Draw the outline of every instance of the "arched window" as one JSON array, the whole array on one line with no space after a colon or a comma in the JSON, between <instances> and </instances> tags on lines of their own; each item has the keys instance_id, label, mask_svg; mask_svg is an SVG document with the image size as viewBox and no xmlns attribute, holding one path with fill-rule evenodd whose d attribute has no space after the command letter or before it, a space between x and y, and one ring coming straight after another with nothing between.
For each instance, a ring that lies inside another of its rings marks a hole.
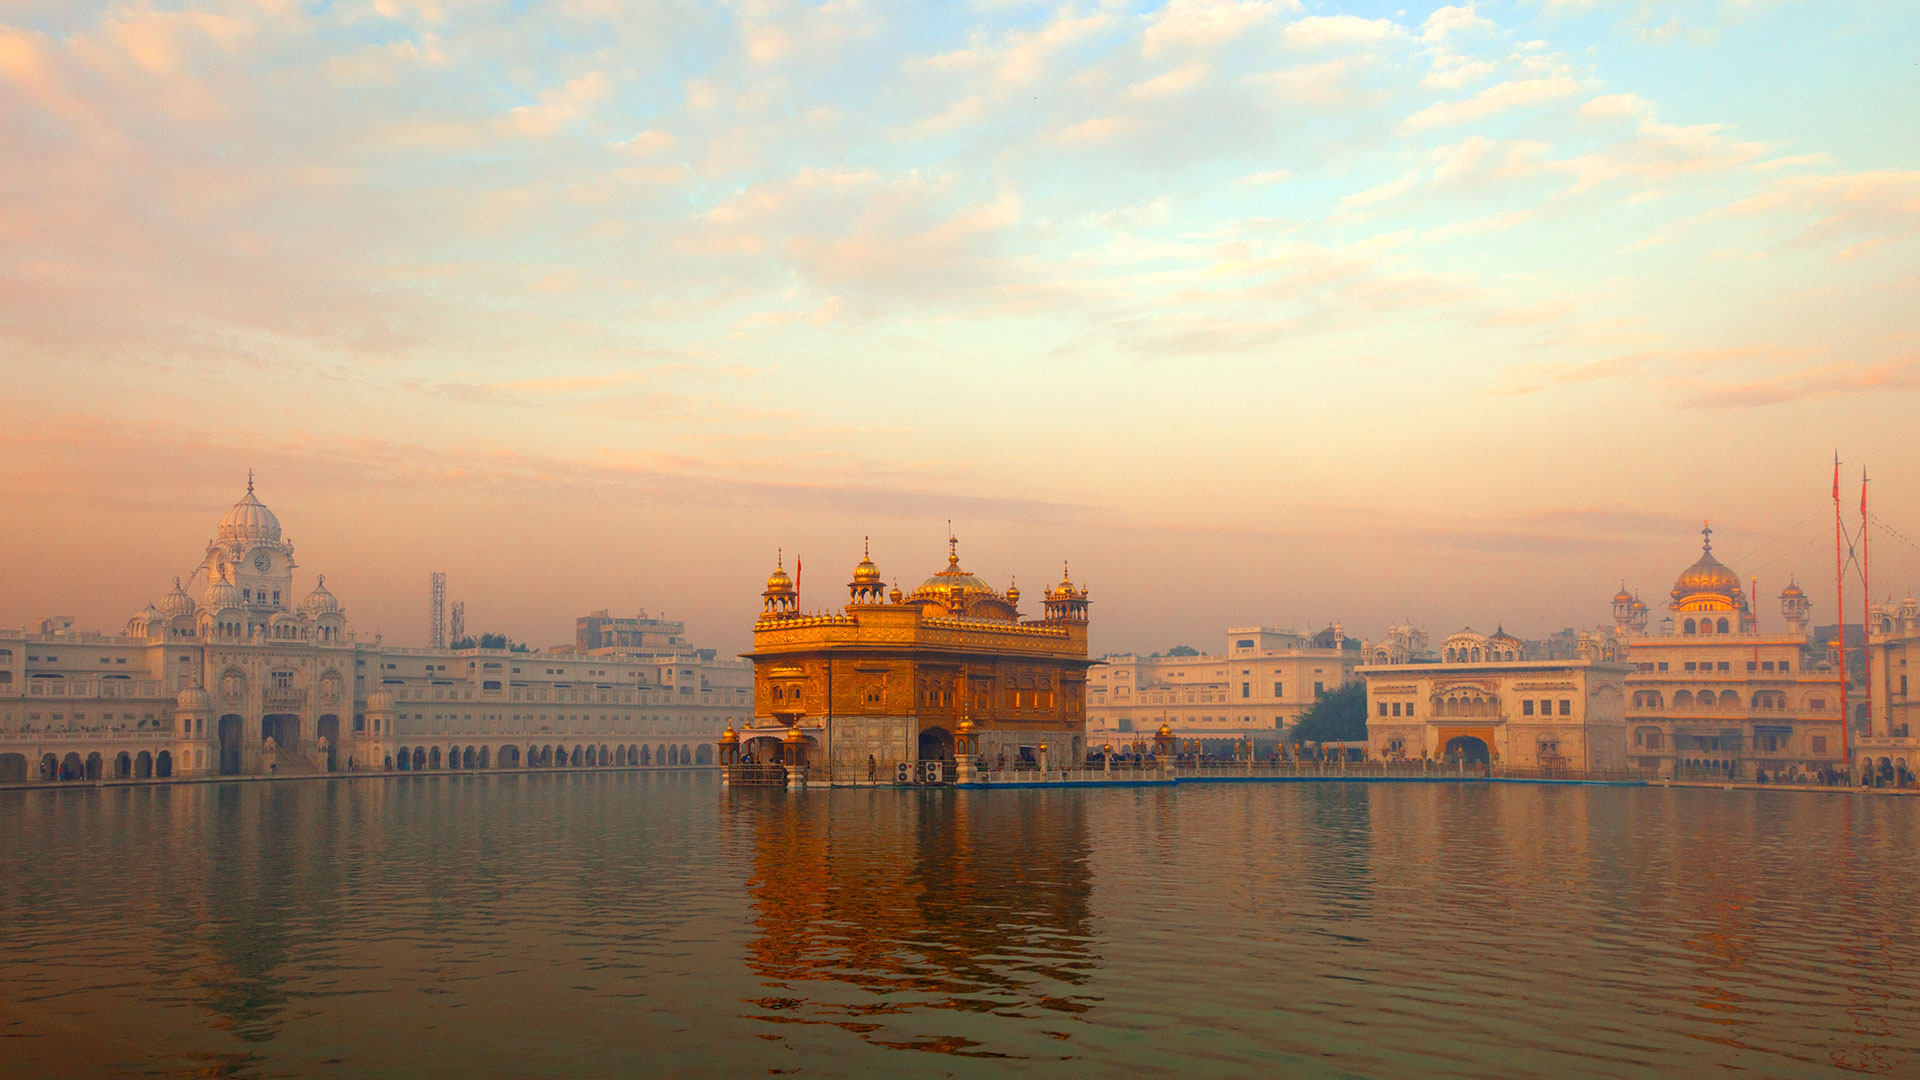
<instances>
[{"instance_id":1,"label":"arched window","mask_svg":"<svg viewBox=\"0 0 1920 1080\"><path fill-rule=\"evenodd\" d=\"M1697 625L1694 619L1688 618L1683 625L1683 634L1692 635L1697 633Z\"/></svg>"},{"instance_id":2,"label":"arched window","mask_svg":"<svg viewBox=\"0 0 1920 1080\"><path fill-rule=\"evenodd\" d=\"M1693 695L1691 691L1683 689L1675 692L1673 702L1674 708L1691 708L1693 704Z\"/></svg>"},{"instance_id":3,"label":"arched window","mask_svg":"<svg viewBox=\"0 0 1920 1080\"><path fill-rule=\"evenodd\" d=\"M1720 618L1717 623L1717 632L1721 634L1725 634L1730 632L1730 626L1729 621L1725 618Z\"/></svg>"}]
</instances>

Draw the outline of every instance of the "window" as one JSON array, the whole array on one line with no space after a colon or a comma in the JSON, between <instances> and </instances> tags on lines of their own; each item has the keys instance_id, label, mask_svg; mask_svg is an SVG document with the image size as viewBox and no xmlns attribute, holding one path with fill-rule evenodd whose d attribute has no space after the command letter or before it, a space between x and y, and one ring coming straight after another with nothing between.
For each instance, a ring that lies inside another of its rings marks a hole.
<instances>
[{"instance_id":1,"label":"window","mask_svg":"<svg viewBox=\"0 0 1920 1080\"><path fill-rule=\"evenodd\" d=\"M1559 706L1559 715L1564 716L1570 716L1572 712L1570 699L1560 699Z\"/></svg>"},{"instance_id":2,"label":"window","mask_svg":"<svg viewBox=\"0 0 1920 1080\"><path fill-rule=\"evenodd\" d=\"M1695 671L1697 666L1695 662L1686 662L1684 666L1685 671Z\"/></svg>"},{"instance_id":3,"label":"window","mask_svg":"<svg viewBox=\"0 0 1920 1080\"><path fill-rule=\"evenodd\" d=\"M1250 683L1243 682L1241 688L1241 695L1243 699L1250 697Z\"/></svg>"},{"instance_id":4,"label":"window","mask_svg":"<svg viewBox=\"0 0 1920 1080\"><path fill-rule=\"evenodd\" d=\"M1813 754L1820 755L1827 753L1827 740L1826 736L1815 735L1811 737L1811 749Z\"/></svg>"},{"instance_id":5,"label":"window","mask_svg":"<svg viewBox=\"0 0 1920 1080\"><path fill-rule=\"evenodd\" d=\"M1755 672L1758 668L1758 664L1754 661L1747 661L1746 670L1750 672ZM1767 669L1771 671L1771 663L1768 662Z\"/></svg>"},{"instance_id":6,"label":"window","mask_svg":"<svg viewBox=\"0 0 1920 1080\"><path fill-rule=\"evenodd\" d=\"M1726 661L1720 661L1718 664L1718 671L1723 672L1730 672L1730 662Z\"/></svg>"},{"instance_id":7,"label":"window","mask_svg":"<svg viewBox=\"0 0 1920 1080\"><path fill-rule=\"evenodd\" d=\"M1273 695L1277 698L1283 696L1283 684L1277 681L1273 683Z\"/></svg>"},{"instance_id":8,"label":"window","mask_svg":"<svg viewBox=\"0 0 1920 1080\"><path fill-rule=\"evenodd\" d=\"M1665 672L1669 671L1669 662L1662 661L1658 662L1657 669L1660 672Z\"/></svg>"},{"instance_id":9,"label":"window","mask_svg":"<svg viewBox=\"0 0 1920 1080\"><path fill-rule=\"evenodd\" d=\"M1314 692L1317 697L1324 693L1324 683L1316 681L1314 684Z\"/></svg>"},{"instance_id":10,"label":"window","mask_svg":"<svg viewBox=\"0 0 1920 1080\"><path fill-rule=\"evenodd\" d=\"M1792 670L1790 661L1780 661L1778 664L1778 670L1781 672L1788 672Z\"/></svg>"},{"instance_id":11,"label":"window","mask_svg":"<svg viewBox=\"0 0 1920 1080\"><path fill-rule=\"evenodd\" d=\"M1523 699L1521 703L1522 705L1522 714L1529 716L1534 715L1534 708L1535 702L1531 699Z\"/></svg>"},{"instance_id":12,"label":"window","mask_svg":"<svg viewBox=\"0 0 1920 1080\"><path fill-rule=\"evenodd\" d=\"M1388 703L1384 702L1378 702L1378 715L1384 717L1389 715ZM1393 711L1396 716L1398 713L1398 706L1395 705Z\"/></svg>"}]
</instances>

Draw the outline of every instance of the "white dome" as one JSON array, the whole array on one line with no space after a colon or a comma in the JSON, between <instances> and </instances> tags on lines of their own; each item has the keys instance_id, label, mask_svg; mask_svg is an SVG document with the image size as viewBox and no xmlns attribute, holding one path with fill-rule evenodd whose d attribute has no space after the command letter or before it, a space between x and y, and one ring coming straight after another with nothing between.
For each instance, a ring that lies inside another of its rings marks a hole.
<instances>
[{"instance_id":1,"label":"white dome","mask_svg":"<svg viewBox=\"0 0 1920 1080\"><path fill-rule=\"evenodd\" d=\"M206 690L196 686L184 689L177 695L177 708L191 710L205 710L210 708L210 698Z\"/></svg>"},{"instance_id":2,"label":"white dome","mask_svg":"<svg viewBox=\"0 0 1920 1080\"><path fill-rule=\"evenodd\" d=\"M202 598L202 606L211 609L238 607L242 604L241 592L234 586L223 581L216 581L208 587Z\"/></svg>"},{"instance_id":3,"label":"white dome","mask_svg":"<svg viewBox=\"0 0 1920 1080\"><path fill-rule=\"evenodd\" d=\"M379 690L368 695L366 705L368 711L391 711L394 706L394 699L390 692Z\"/></svg>"},{"instance_id":4,"label":"white dome","mask_svg":"<svg viewBox=\"0 0 1920 1080\"><path fill-rule=\"evenodd\" d=\"M173 590L160 601L159 611L169 618L194 614L196 604L181 586L180 578L175 577Z\"/></svg>"},{"instance_id":5,"label":"white dome","mask_svg":"<svg viewBox=\"0 0 1920 1080\"><path fill-rule=\"evenodd\" d=\"M301 602L301 610L307 614L314 616L341 612L341 605L336 597L325 588L323 574L318 579L315 588Z\"/></svg>"},{"instance_id":6,"label":"white dome","mask_svg":"<svg viewBox=\"0 0 1920 1080\"><path fill-rule=\"evenodd\" d=\"M280 541L281 527L275 515L255 497L250 476L247 493L222 518L218 527L218 537L223 540L251 540Z\"/></svg>"}]
</instances>

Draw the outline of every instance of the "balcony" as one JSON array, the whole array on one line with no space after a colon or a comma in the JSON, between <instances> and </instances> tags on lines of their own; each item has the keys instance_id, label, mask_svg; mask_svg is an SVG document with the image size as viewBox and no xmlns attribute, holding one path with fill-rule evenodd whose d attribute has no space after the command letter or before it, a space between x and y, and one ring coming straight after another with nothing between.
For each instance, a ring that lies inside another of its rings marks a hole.
<instances>
[{"instance_id":1,"label":"balcony","mask_svg":"<svg viewBox=\"0 0 1920 1080\"><path fill-rule=\"evenodd\" d=\"M270 687L263 692L264 703L267 708L298 708L305 704L307 693L304 688Z\"/></svg>"}]
</instances>

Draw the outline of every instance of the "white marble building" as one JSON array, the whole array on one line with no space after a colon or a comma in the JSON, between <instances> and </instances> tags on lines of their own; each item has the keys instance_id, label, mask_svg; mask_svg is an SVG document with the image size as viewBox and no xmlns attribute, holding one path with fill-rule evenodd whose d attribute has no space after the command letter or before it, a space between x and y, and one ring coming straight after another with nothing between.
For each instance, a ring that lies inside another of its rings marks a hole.
<instances>
[{"instance_id":1,"label":"white marble building","mask_svg":"<svg viewBox=\"0 0 1920 1080\"><path fill-rule=\"evenodd\" d=\"M37 630L0 630L0 782L411 769L706 764L727 721L751 715L751 673L747 665L679 645L667 652L620 654L400 648L356 639L343 606L321 577L296 601L294 548L249 481L247 494L222 517L197 569L130 619L119 636L75 631L66 619L44 619Z\"/></svg>"}]
</instances>

